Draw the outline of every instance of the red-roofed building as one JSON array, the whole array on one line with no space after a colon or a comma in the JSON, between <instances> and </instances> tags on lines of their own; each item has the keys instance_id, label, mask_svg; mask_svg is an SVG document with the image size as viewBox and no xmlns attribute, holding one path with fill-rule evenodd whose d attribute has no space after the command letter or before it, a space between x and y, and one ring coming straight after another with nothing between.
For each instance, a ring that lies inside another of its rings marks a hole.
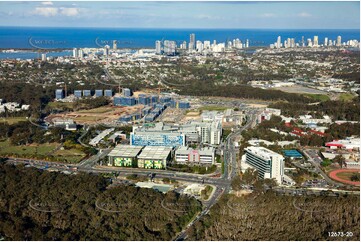
<instances>
[{"instance_id":1,"label":"red-roofed building","mask_svg":"<svg viewBox=\"0 0 361 242\"><path fill-rule=\"evenodd\" d=\"M325 135L325 133L318 131L314 130L310 130L309 133L318 135L319 136L324 137Z\"/></svg>"}]
</instances>

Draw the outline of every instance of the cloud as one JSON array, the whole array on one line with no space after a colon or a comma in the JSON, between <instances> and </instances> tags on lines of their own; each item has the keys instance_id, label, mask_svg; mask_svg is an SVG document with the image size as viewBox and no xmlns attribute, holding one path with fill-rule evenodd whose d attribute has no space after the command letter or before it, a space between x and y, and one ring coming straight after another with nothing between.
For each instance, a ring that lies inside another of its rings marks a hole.
<instances>
[{"instance_id":1,"label":"cloud","mask_svg":"<svg viewBox=\"0 0 361 242\"><path fill-rule=\"evenodd\" d=\"M261 14L260 17L265 18L272 18L278 16L276 14L270 13L263 13L265 14Z\"/></svg>"},{"instance_id":2,"label":"cloud","mask_svg":"<svg viewBox=\"0 0 361 242\"><path fill-rule=\"evenodd\" d=\"M311 17L312 15L306 12L302 12L297 15L299 17Z\"/></svg>"},{"instance_id":3,"label":"cloud","mask_svg":"<svg viewBox=\"0 0 361 242\"><path fill-rule=\"evenodd\" d=\"M52 5L54 4L50 1L44 1L46 2L41 2L42 5Z\"/></svg>"},{"instance_id":4,"label":"cloud","mask_svg":"<svg viewBox=\"0 0 361 242\"><path fill-rule=\"evenodd\" d=\"M75 16L79 14L79 10L76 8L60 8L60 14L64 15L65 16Z\"/></svg>"},{"instance_id":5,"label":"cloud","mask_svg":"<svg viewBox=\"0 0 361 242\"><path fill-rule=\"evenodd\" d=\"M58 13L58 8L50 7L36 7L34 11L33 10L33 14L37 15L46 16L44 17L56 16Z\"/></svg>"},{"instance_id":6,"label":"cloud","mask_svg":"<svg viewBox=\"0 0 361 242\"><path fill-rule=\"evenodd\" d=\"M77 16L79 13L79 9L77 8L67 8L63 7L59 8L53 7L36 7L32 14L37 15L48 17L51 17L59 15L71 17L73 16Z\"/></svg>"}]
</instances>

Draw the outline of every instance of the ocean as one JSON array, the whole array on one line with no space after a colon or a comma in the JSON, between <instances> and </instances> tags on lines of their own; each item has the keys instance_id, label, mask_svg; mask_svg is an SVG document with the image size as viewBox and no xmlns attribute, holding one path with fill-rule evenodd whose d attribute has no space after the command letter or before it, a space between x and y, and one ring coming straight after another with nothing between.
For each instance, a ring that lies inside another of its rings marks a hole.
<instances>
[{"instance_id":1,"label":"ocean","mask_svg":"<svg viewBox=\"0 0 361 242\"><path fill-rule=\"evenodd\" d=\"M282 42L288 38L295 38L295 43L300 43L303 35L306 43L308 38L313 40L313 36L318 36L319 43L323 43L325 36L329 39L336 40L338 35L342 36L342 42L353 39L360 40L360 29L352 30L336 30L313 30L257 29L146 29L104 28L60 28L38 27L0 27L0 49L54 49L66 49L92 47L102 47L106 45L113 46L113 40L117 40L117 48L155 48L155 40L171 40L176 41L177 45L185 41L189 42L189 35L194 32L197 40L207 40L221 42L238 38L244 43L248 38L250 46L268 46L277 41L277 37L281 36ZM0 58L10 58L19 53L7 53L1 52Z\"/></svg>"}]
</instances>

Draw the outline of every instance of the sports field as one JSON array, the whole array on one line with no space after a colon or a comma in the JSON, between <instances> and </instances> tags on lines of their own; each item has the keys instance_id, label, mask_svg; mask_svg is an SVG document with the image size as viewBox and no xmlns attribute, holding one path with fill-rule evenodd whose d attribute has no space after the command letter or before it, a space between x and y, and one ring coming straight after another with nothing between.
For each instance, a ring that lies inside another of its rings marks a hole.
<instances>
[{"instance_id":1,"label":"sports field","mask_svg":"<svg viewBox=\"0 0 361 242\"><path fill-rule=\"evenodd\" d=\"M329 173L329 177L336 181L347 184L356 186L360 186L360 182L355 181L351 181L350 179L353 173L360 173L360 170L358 169L337 169L339 170L334 170Z\"/></svg>"}]
</instances>

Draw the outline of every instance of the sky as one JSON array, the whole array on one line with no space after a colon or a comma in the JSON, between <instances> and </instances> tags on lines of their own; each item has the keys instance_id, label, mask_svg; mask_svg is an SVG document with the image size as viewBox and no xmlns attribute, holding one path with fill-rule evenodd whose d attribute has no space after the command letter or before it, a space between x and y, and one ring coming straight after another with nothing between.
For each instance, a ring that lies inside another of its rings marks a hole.
<instances>
[{"instance_id":1,"label":"sky","mask_svg":"<svg viewBox=\"0 0 361 242\"><path fill-rule=\"evenodd\" d=\"M0 1L0 26L73 27L98 27L121 28L241 28L278 29L360 29L360 1L347 2L343 1L319 2L231 2L159 2L151 1L143 2L139 1L117 2L56 1Z\"/></svg>"}]
</instances>

